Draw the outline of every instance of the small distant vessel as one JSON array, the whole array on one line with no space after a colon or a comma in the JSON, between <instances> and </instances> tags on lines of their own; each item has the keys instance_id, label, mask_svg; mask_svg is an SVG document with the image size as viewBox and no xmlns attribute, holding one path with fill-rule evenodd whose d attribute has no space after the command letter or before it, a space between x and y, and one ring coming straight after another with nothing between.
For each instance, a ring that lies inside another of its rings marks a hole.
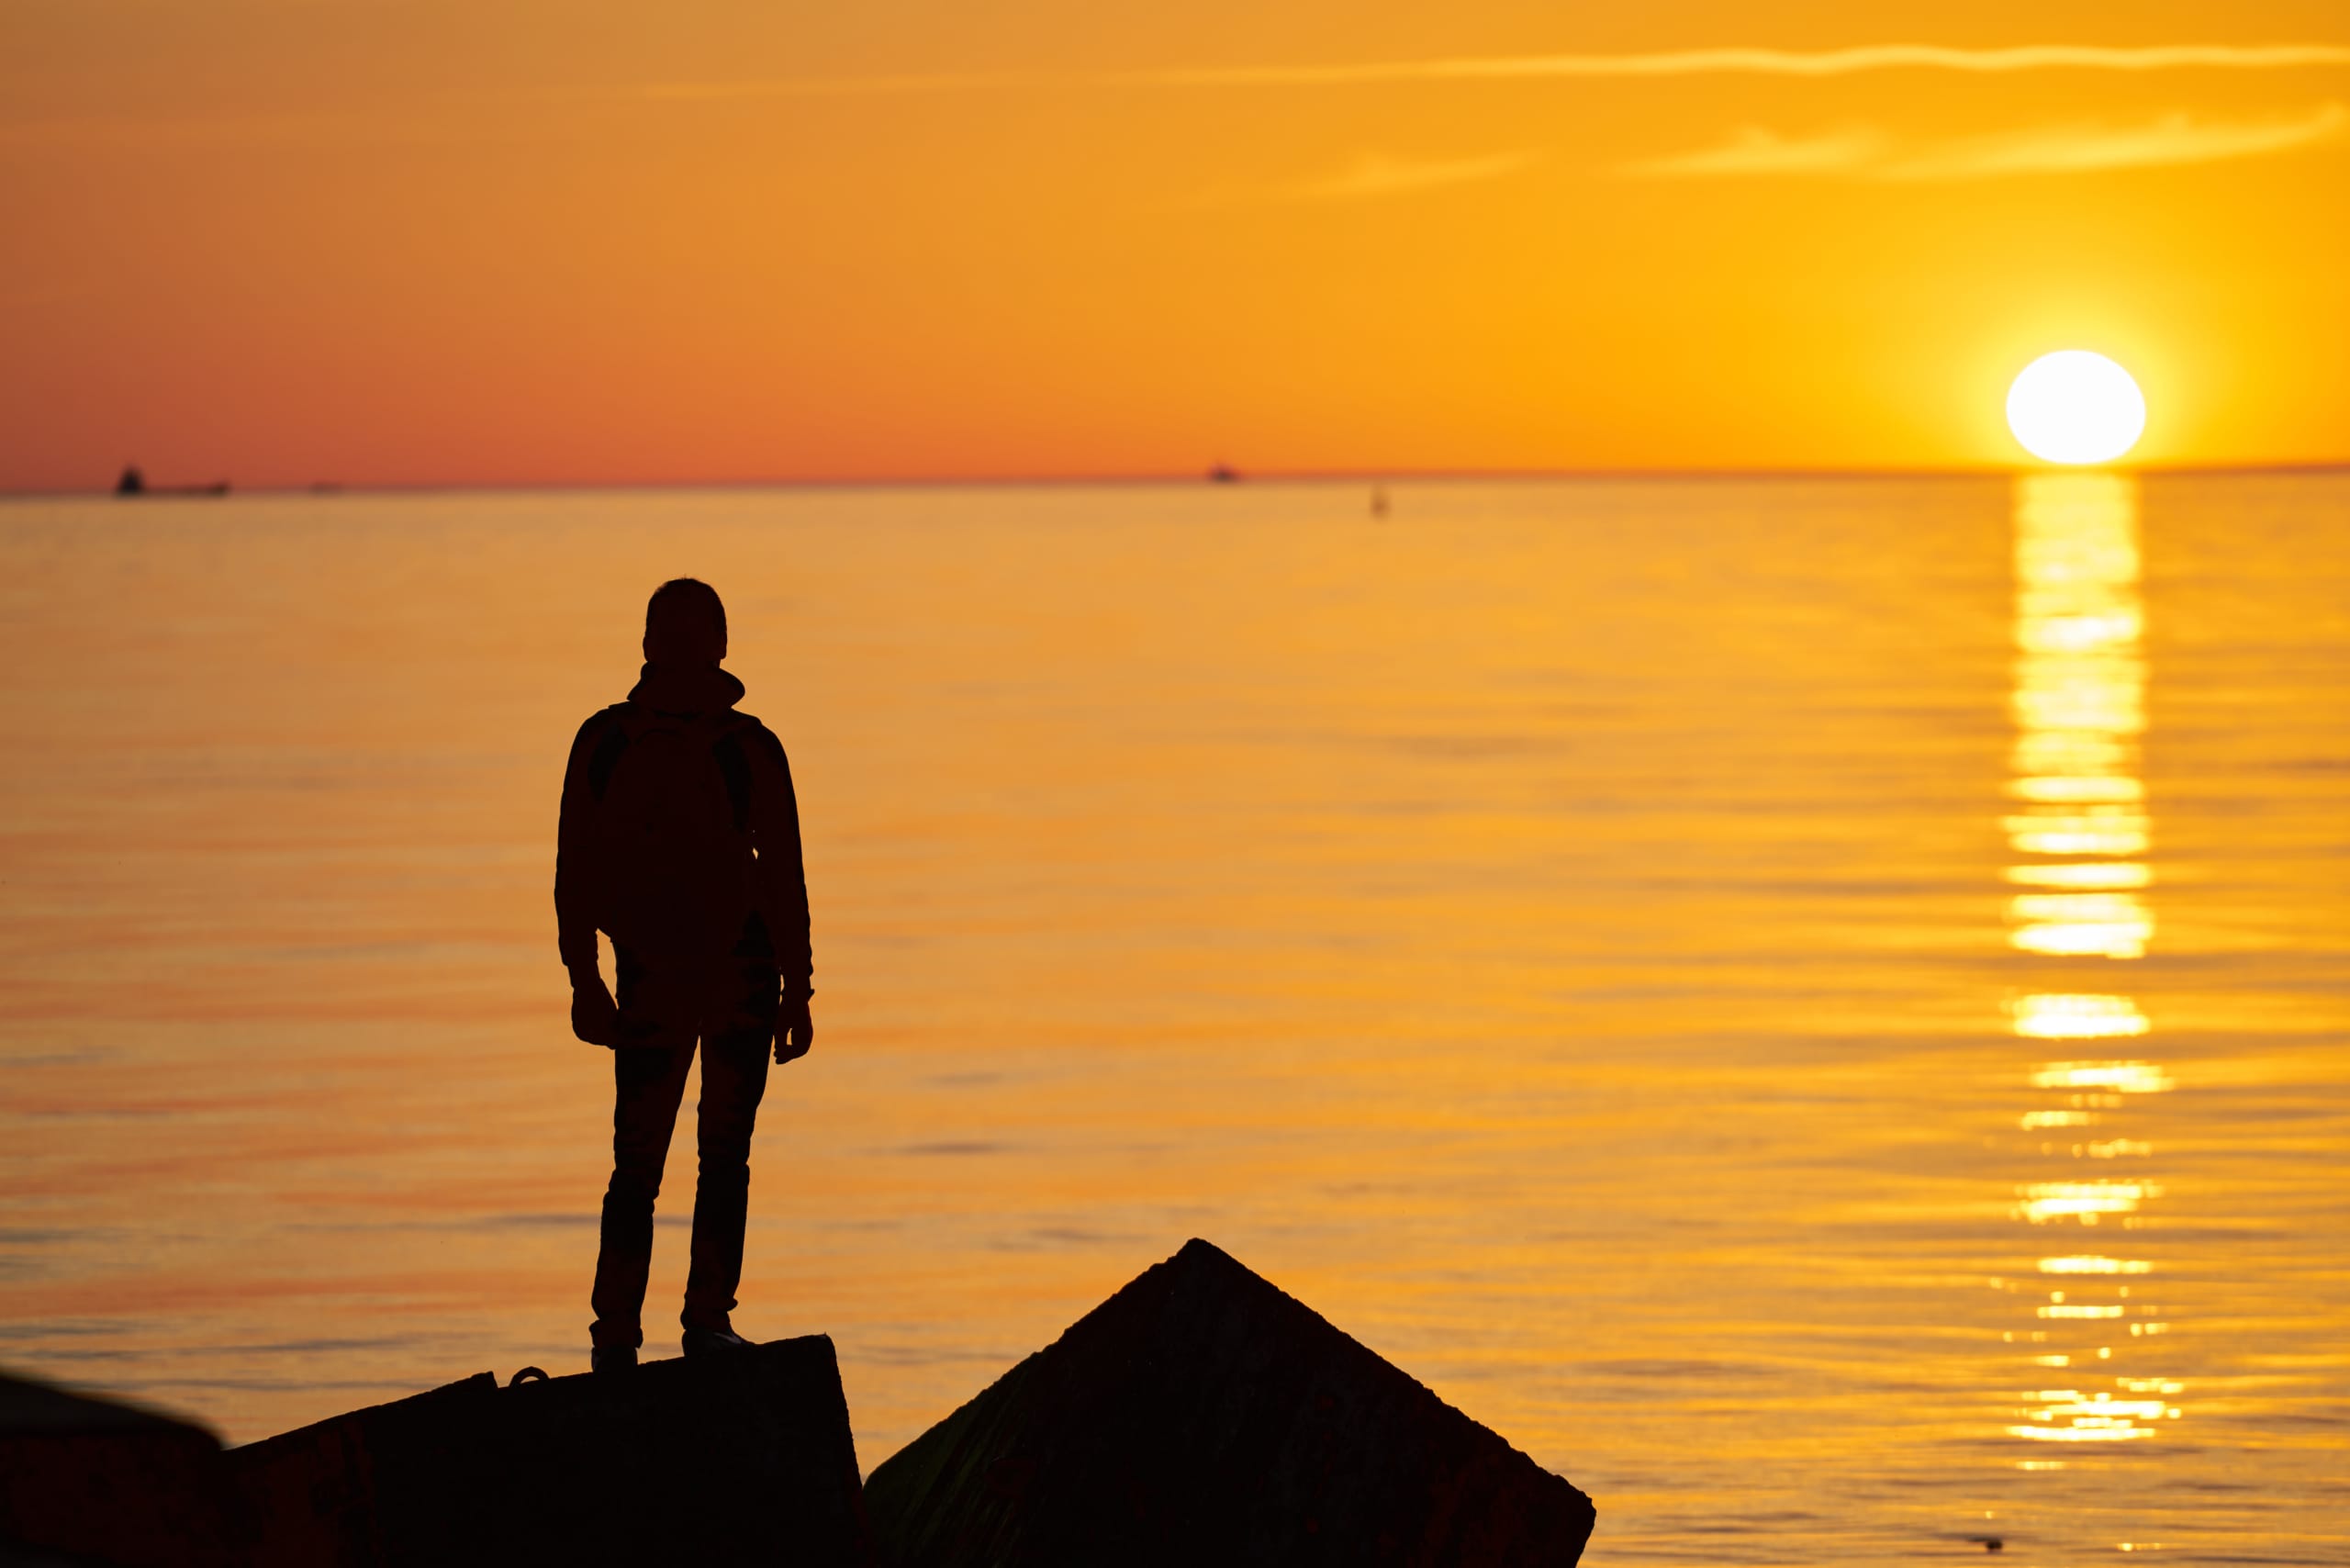
<instances>
[{"instance_id":1,"label":"small distant vessel","mask_svg":"<svg viewBox=\"0 0 2350 1568\"><path fill-rule=\"evenodd\" d=\"M151 495L226 496L231 491L229 482L223 480L207 485L157 487L148 485L141 469L137 465L128 465L122 472L113 492L118 498L133 498Z\"/></svg>"},{"instance_id":2,"label":"small distant vessel","mask_svg":"<svg viewBox=\"0 0 2350 1568\"><path fill-rule=\"evenodd\" d=\"M1207 476L1212 483L1229 484L1239 482L1241 476L1237 470L1226 464L1217 463L1209 469Z\"/></svg>"}]
</instances>

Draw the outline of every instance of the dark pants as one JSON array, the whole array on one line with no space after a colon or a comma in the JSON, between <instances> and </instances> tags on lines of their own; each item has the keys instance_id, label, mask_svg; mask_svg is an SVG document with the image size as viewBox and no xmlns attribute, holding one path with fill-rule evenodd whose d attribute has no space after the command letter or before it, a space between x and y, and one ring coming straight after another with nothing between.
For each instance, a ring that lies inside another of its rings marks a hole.
<instances>
[{"instance_id":1,"label":"dark pants","mask_svg":"<svg viewBox=\"0 0 2350 1568\"><path fill-rule=\"evenodd\" d=\"M643 1341L641 1316L652 1252L654 1211L688 1072L699 1050L702 1064L698 1119L699 1170L682 1322L688 1329L727 1327L741 1277L749 1181L748 1156L757 1111L766 1089L777 1001L772 972L745 974L747 1000L739 991L712 1007L680 1001L677 989L652 982L624 957L621 964L620 1004L624 1028L642 1041L615 1049L614 1170L602 1206L600 1247L592 1297L592 1342L598 1346L639 1346Z\"/></svg>"}]
</instances>

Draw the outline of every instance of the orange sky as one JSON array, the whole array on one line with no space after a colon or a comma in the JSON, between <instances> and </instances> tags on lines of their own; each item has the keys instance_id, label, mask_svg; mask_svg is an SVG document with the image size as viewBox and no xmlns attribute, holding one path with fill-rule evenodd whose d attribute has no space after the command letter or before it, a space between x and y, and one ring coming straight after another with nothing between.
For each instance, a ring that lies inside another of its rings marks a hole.
<instances>
[{"instance_id":1,"label":"orange sky","mask_svg":"<svg viewBox=\"0 0 2350 1568\"><path fill-rule=\"evenodd\" d=\"M2228 5L1736 6L1691 0L1612 9L1479 0L1449 4L879 0L849 7L745 0L0 0L0 487L97 487L134 458L160 481L554 482L1192 472L1217 459L1257 470L1969 465L2023 462L1999 416L2007 379L2046 349L2098 348L2135 372L2150 400L2147 463L2350 461L2350 17L2336 0Z\"/></svg>"}]
</instances>

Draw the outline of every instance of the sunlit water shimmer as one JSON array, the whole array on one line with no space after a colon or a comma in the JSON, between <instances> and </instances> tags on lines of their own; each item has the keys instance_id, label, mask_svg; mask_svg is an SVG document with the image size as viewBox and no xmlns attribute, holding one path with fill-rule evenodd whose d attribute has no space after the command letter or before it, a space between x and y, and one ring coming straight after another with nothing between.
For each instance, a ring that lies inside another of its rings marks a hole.
<instances>
[{"instance_id":1,"label":"sunlit water shimmer","mask_svg":"<svg viewBox=\"0 0 2350 1568\"><path fill-rule=\"evenodd\" d=\"M595 1215L608 1152L609 1058L568 1037L549 893L557 785L574 726L631 683L643 598L664 576L705 575L733 608L736 669L795 760L810 847L821 1039L774 1081L755 1152L745 1330L834 1335L868 1467L1190 1235L1211 1238L1596 1496L1594 1562L1886 1562L2006 1542L2006 1562L2344 1562L2350 1513L2350 475L2224 478L1399 485L1382 519L1355 485L307 497L0 506L5 862L0 887L0 1361L195 1412L239 1440L484 1369L583 1366ZM649 1323L665 1337L681 1279L689 1143L674 1159Z\"/></svg>"}]
</instances>

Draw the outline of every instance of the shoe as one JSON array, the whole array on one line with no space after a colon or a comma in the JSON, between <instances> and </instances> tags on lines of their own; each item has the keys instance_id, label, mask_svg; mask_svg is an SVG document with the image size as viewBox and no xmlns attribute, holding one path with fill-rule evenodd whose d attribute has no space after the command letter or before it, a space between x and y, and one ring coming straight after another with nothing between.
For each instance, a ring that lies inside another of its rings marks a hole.
<instances>
[{"instance_id":1,"label":"shoe","mask_svg":"<svg viewBox=\"0 0 2350 1568\"><path fill-rule=\"evenodd\" d=\"M684 1354L689 1357L700 1355L724 1353L753 1348L753 1343L737 1335L729 1326L716 1328L688 1328L683 1333L681 1344Z\"/></svg>"},{"instance_id":2,"label":"shoe","mask_svg":"<svg viewBox=\"0 0 2350 1568\"><path fill-rule=\"evenodd\" d=\"M591 1348L591 1372L598 1373L614 1373L631 1371L636 1367L638 1359L638 1348L631 1346L598 1346Z\"/></svg>"}]
</instances>

